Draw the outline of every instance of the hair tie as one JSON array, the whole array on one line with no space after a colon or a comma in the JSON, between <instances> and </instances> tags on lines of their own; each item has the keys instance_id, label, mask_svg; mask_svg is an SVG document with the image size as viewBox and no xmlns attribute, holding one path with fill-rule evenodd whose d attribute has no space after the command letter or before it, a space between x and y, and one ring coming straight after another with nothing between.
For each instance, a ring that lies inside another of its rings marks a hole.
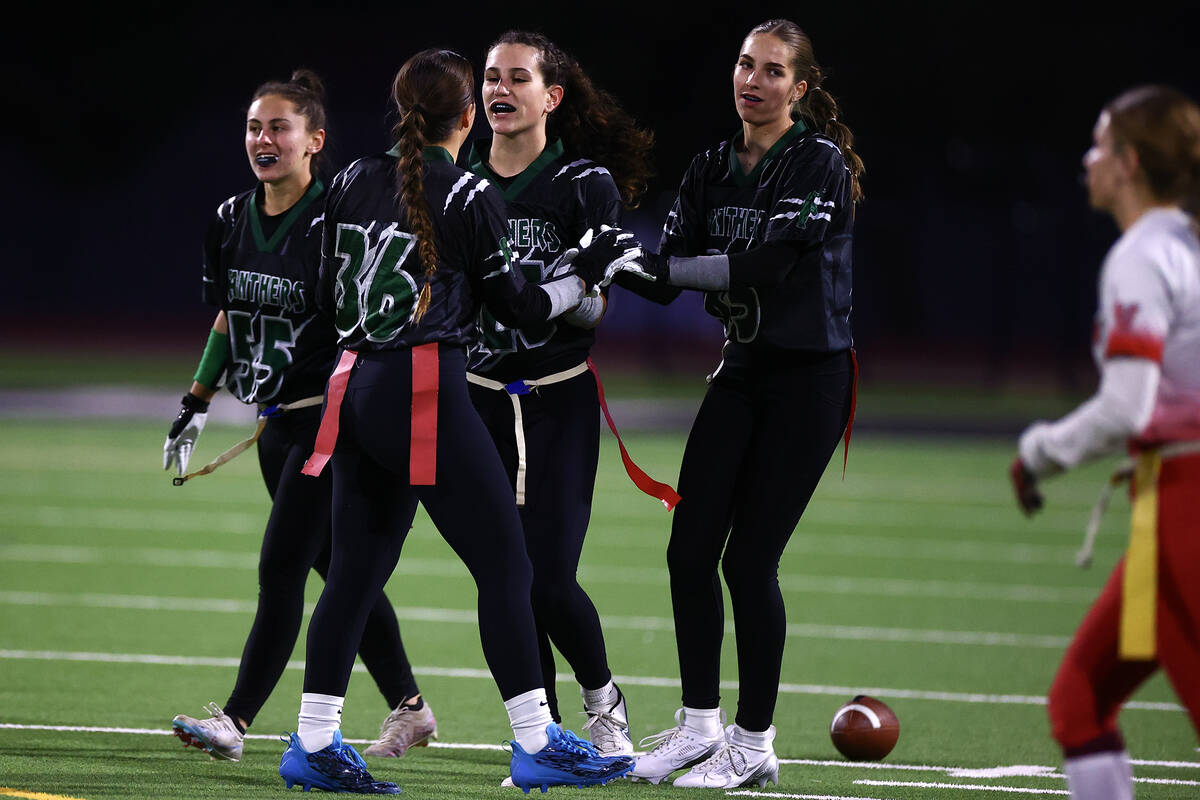
<instances>
[{"instance_id":1,"label":"hair tie","mask_svg":"<svg viewBox=\"0 0 1200 800\"><path fill-rule=\"evenodd\" d=\"M423 116L425 113L425 109L421 103L415 103L410 106L410 113L421 113Z\"/></svg>"}]
</instances>

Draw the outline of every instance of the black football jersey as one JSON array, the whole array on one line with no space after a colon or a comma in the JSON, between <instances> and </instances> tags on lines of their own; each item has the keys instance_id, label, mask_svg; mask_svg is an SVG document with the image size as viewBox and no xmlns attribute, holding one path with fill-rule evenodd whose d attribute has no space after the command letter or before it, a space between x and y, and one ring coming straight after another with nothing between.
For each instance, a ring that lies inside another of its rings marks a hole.
<instances>
[{"instance_id":1,"label":"black football jersey","mask_svg":"<svg viewBox=\"0 0 1200 800\"><path fill-rule=\"evenodd\" d=\"M474 144L466 161L471 171L499 187L507 207L508 237L516 263L528 282L541 282L564 251L576 245L587 229L619 224L621 203L619 193L608 170L592 161L565 156L561 141L552 142L522 173L505 180L494 175L487 162L490 139ZM581 364L595 340L594 330L577 327L558 319L518 329L503 326L485 306L478 320L480 337L469 353L469 371L506 383L520 379L534 379Z\"/></svg>"},{"instance_id":2,"label":"black football jersey","mask_svg":"<svg viewBox=\"0 0 1200 800\"><path fill-rule=\"evenodd\" d=\"M733 148L742 133L693 158L664 227L659 251L669 255L737 254L766 242L787 242L798 248L800 260L781 285L768 288L744 288L705 292L704 309L724 323L727 340L747 345L830 352L851 347L852 231L851 176L840 149L826 136L808 130L800 120L767 152L748 175L744 172Z\"/></svg>"},{"instance_id":3,"label":"black football jersey","mask_svg":"<svg viewBox=\"0 0 1200 800\"><path fill-rule=\"evenodd\" d=\"M230 357L225 385L234 396L246 403L287 402L321 394L333 366L337 342L330 317L320 312L314 298L320 253L320 217L324 209L325 187L315 179L301 199L291 209L276 217L267 217L261 210L262 185L222 202L206 234L204 256L204 300L224 310L228 322Z\"/></svg>"},{"instance_id":4,"label":"black football jersey","mask_svg":"<svg viewBox=\"0 0 1200 800\"><path fill-rule=\"evenodd\" d=\"M483 299L489 295L488 282L503 281L517 292L526 282L512 266L502 197L488 182L454 165L448 152L439 146L424 148L423 184L434 232L439 265L430 282L431 298L427 313L417 322L413 321L418 295L427 280L398 190L396 150L358 160L339 173L331 183L324 224L320 284L322 305L333 312L341 346L354 350L404 349L435 341L470 346L477 337L475 322Z\"/></svg>"}]
</instances>

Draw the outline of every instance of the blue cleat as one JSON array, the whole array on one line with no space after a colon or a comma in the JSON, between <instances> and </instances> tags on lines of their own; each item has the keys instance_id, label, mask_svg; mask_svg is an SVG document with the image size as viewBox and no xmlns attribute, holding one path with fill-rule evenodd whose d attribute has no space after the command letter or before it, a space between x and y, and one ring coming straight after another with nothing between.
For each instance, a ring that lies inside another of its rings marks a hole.
<instances>
[{"instance_id":1,"label":"blue cleat","mask_svg":"<svg viewBox=\"0 0 1200 800\"><path fill-rule=\"evenodd\" d=\"M365 762L353 747L343 743L340 731L335 731L333 741L328 747L313 753L304 750L296 733L290 734L289 745L281 759L279 773L288 789L299 784L304 791L309 791L314 787L328 791L370 794L398 794L402 792L398 785L390 782L375 781L366 768Z\"/></svg>"},{"instance_id":2,"label":"blue cleat","mask_svg":"<svg viewBox=\"0 0 1200 800\"><path fill-rule=\"evenodd\" d=\"M528 794L533 787L539 787L544 794L550 786L567 785L580 787L605 784L624 775L634 767L634 760L628 756L605 757L600 755L591 743L562 728L558 724L552 723L545 728L550 740L545 747L533 754L525 752L517 742L511 742L512 753L510 772L512 783Z\"/></svg>"}]
</instances>

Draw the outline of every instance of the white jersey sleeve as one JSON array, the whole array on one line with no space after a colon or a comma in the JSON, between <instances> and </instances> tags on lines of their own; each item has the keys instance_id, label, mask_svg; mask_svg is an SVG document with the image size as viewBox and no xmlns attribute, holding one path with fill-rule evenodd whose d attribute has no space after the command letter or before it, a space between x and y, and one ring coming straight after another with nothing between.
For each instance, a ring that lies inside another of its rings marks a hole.
<instances>
[{"instance_id":1,"label":"white jersey sleeve","mask_svg":"<svg viewBox=\"0 0 1200 800\"><path fill-rule=\"evenodd\" d=\"M1107 255L1101 274L1093 351L1101 372L1101 387L1094 397L1057 423L1037 422L1023 433L1019 442L1020 457L1035 475L1047 475L1127 446L1136 449L1178 440L1200 439L1200 246L1190 217L1176 208L1157 208L1146 213L1124 233Z\"/></svg>"}]
</instances>

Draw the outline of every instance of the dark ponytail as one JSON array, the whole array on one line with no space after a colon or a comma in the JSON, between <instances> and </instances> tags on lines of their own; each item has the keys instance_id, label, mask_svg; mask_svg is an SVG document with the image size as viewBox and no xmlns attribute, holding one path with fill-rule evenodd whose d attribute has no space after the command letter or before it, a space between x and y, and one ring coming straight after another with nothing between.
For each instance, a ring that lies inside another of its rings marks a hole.
<instances>
[{"instance_id":1,"label":"dark ponytail","mask_svg":"<svg viewBox=\"0 0 1200 800\"><path fill-rule=\"evenodd\" d=\"M858 177L866 171L862 159L853 149L854 137L852 131L839 118L839 108L836 99L823 88L824 75L816 60L812 42L806 33L795 23L784 19L773 19L756 26L746 35L771 34L786 45L792 54L791 66L798 82L804 79L808 87L805 94L791 109L792 119L801 119L831 139L841 150L852 177L851 200L856 203L864 197Z\"/></svg>"},{"instance_id":2,"label":"dark ponytail","mask_svg":"<svg viewBox=\"0 0 1200 800\"><path fill-rule=\"evenodd\" d=\"M597 162L611 173L625 207L636 208L647 189L649 178L654 176L650 155L654 142L653 133L641 127L612 94L596 86L575 59L542 34L528 31L507 31L494 41L489 50L503 44L519 44L535 48L542 79L547 86L558 85L563 88L563 99L550 115L547 124L547 137L561 139L566 152Z\"/></svg>"},{"instance_id":3,"label":"dark ponytail","mask_svg":"<svg viewBox=\"0 0 1200 800\"><path fill-rule=\"evenodd\" d=\"M401 68L393 80L392 97L399 114L399 120L392 130L399 156L396 167L396 177L399 196L407 215L409 228L416 237L419 259L424 268L425 283L421 289L414 312L414 323L424 316L431 302L430 283L437 269L438 259L435 234L423 185L423 146L446 140L455 129L461 116L473 102L474 84L472 66L466 58L449 50L428 49L413 55Z\"/></svg>"}]
</instances>

